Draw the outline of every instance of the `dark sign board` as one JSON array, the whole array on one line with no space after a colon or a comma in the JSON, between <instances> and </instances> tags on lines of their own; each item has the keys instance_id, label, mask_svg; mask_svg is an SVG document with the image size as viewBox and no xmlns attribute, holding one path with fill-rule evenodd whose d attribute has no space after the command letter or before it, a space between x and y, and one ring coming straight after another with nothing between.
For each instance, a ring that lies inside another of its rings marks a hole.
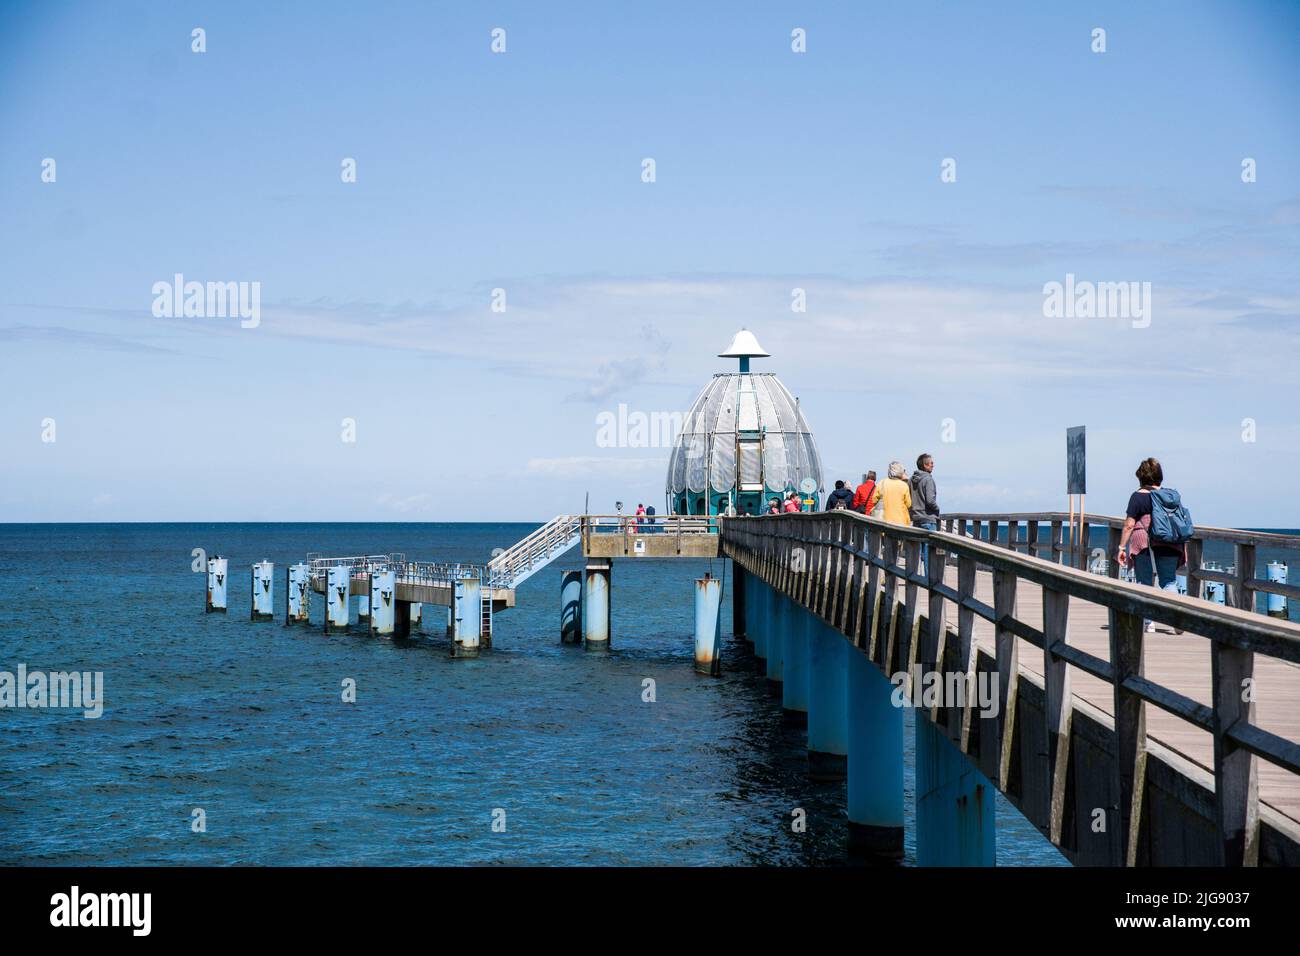
<instances>
[{"instance_id":1,"label":"dark sign board","mask_svg":"<svg viewBox=\"0 0 1300 956\"><path fill-rule=\"evenodd\" d=\"M1086 459L1085 426L1067 428L1067 495L1086 494Z\"/></svg>"}]
</instances>

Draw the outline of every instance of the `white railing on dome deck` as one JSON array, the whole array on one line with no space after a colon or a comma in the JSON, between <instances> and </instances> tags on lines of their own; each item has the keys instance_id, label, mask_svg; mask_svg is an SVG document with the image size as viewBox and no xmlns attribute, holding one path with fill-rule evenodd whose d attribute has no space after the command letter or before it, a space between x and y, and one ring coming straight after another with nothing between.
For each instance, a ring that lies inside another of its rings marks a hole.
<instances>
[{"instance_id":1,"label":"white railing on dome deck","mask_svg":"<svg viewBox=\"0 0 1300 956\"><path fill-rule=\"evenodd\" d=\"M678 535L701 534L716 534L718 530L718 515L584 515L582 519L584 533L599 534L671 534Z\"/></svg>"}]
</instances>

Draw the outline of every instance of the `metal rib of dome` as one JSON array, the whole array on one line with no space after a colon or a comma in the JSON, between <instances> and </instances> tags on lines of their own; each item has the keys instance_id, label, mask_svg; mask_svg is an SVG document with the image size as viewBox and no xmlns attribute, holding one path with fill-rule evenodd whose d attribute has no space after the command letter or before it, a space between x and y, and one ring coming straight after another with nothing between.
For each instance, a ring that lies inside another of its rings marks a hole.
<instances>
[{"instance_id":1,"label":"metal rib of dome","mask_svg":"<svg viewBox=\"0 0 1300 956\"><path fill-rule=\"evenodd\" d=\"M769 493L797 488L803 478L812 477L821 490L821 464L815 441L794 397L773 373L717 373L698 395L683 421L683 425L670 458L666 487L669 495L710 490L724 493L736 486L738 477L756 480L758 475L737 476L737 444L748 435L761 435L761 481Z\"/></svg>"}]
</instances>

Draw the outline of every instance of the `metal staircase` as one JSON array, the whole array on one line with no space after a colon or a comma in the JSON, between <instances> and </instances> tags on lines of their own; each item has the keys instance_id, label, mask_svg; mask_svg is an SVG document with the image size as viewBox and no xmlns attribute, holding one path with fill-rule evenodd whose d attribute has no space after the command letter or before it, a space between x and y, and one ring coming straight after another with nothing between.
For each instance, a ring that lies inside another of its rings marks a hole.
<instances>
[{"instance_id":1,"label":"metal staircase","mask_svg":"<svg viewBox=\"0 0 1300 956\"><path fill-rule=\"evenodd\" d=\"M489 577L493 580L503 582L502 586L515 588L525 580L577 544L581 537L582 516L562 515L554 518L488 562Z\"/></svg>"}]
</instances>

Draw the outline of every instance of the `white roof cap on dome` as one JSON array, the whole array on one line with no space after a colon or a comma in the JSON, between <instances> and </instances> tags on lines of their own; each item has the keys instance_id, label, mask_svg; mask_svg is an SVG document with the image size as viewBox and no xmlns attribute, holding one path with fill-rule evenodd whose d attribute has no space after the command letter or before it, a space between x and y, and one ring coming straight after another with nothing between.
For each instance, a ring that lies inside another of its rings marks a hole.
<instances>
[{"instance_id":1,"label":"white roof cap on dome","mask_svg":"<svg viewBox=\"0 0 1300 956\"><path fill-rule=\"evenodd\" d=\"M769 353L762 348L753 334L743 327L734 337L726 351L719 353L719 357L771 357Z\"/></svg>"}]
</instances>

